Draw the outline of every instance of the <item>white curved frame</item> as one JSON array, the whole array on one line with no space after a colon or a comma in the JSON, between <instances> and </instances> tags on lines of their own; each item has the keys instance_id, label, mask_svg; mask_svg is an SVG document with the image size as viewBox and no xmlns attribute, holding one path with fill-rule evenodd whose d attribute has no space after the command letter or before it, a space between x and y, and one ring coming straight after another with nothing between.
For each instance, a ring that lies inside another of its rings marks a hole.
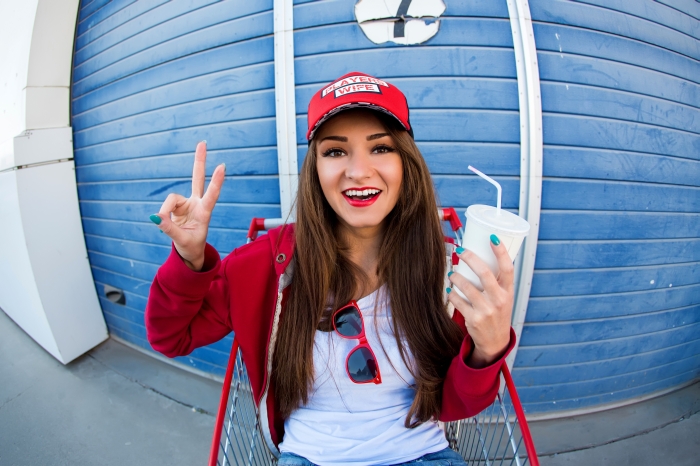
<instances>
[{"instance_id":1,"label":"white curved frame","mask_svg":"<svg viewBox=\"0 0 700 466\"><path fill-rule=\"evenodd\" d=\"M278 169L280 190L281 218L293 220L294 216L292 210L298 183L297 142L296 123L294 58L293 21L293 0L274 0L273 8L274 24L274 59L275 81L276 118L278 161Z\"/></svg>"},{"instance_id":2,"label":"white curved frame","mask_svg":"<svg viewBox=\"0 0 700 466\"><path fill-rule=\"evenodd\" d=\"M531 227L529 236L525 239L522 249L516 262L515 299L512 322L517 338L516 346L507 358L509 368L513 367L524 324L534 272L540 220L542 189L543 145L541 95L537 53L528 0L507 0L513 38L519 96L521 147L521 161L519 215L527 220Z\"/></svg>"},{"instance_id":3,"label":"white curved frame","mask_svg":"<svg viewBox=\"0 0 700 466\"><path fill-rule=\"evenodd\" d=\"M72 131L69 120L71 72L75 30L79 0L34 0L25 2L3 2L0 7L12 20L3 35L15 36L19 54L10 56L4 61L3 78L16 73L21 77L25 72L26 80L19 83L24 87L7 90L3 97L14 99L24 112L10 116L13 134L11 141L5 132L0 143L3 152L0 158L0 211L8 222L0 234L0 262L10 264L10 269L0 269L0 293L2 308L20 327L60 362L66 364L108 338L107 328L100 307L88 260L79 209L73 158Z\"/></svg>"}]
</instances>

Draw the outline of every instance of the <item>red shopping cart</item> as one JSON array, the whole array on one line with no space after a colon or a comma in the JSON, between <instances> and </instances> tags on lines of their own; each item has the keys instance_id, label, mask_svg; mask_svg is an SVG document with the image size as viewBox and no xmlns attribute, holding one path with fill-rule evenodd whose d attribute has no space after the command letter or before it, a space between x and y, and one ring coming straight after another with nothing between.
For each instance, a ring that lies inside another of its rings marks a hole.
<instances>
[{"instance_id":1,"label":"red shopping cart","mask_svg":"<svg viewBox=\"0 0 700 466\"><path fill-rule=\"evenodd\" d=\"M513 465L522 466L540 466L523 410L507 365L503 363L501 373L504 383L493 404L474 417L444 424L445 434L451 448L460 453L469 466ZM252 466L275 465L276 459L263 440L258 416L244 362L235 337L225 377L210 452L209 466ZM248 234L248 242L255 240L259 232L280 226L284 219L269 219L253 218ZM462 224L453 208L440 208L439 213L442 220L448 222L459 244L462 236Z\"/></svg>"}]
</instances>

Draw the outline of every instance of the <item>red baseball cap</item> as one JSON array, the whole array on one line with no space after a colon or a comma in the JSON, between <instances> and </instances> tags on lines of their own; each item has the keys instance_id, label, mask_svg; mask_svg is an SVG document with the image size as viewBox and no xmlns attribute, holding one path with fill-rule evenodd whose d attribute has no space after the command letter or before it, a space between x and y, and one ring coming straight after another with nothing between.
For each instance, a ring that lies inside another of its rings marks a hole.
<instances>
[{"instance_id":1,"label":"red baseball cap","mask_svg":"<svg viewBox=\"0 0 700 466\"><path fill-rule=\"evenodd\" d=\"M320 89L312 98L309 104L307 117L308 123L307 140L311 141L317 128L324 122L338 113L353 108L367 108L385 113L393 117L413 136L409 118L409 111L405 95L394 85L361 72L350 72Z\"/></svg>"}]
</instances>

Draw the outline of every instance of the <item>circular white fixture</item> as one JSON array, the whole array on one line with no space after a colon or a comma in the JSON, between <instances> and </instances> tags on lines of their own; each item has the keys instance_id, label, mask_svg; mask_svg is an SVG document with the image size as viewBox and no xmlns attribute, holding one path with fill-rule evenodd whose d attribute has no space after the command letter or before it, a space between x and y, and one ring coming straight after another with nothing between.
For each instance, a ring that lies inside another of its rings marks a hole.
<instances>
[{"instance_id":1,"label":"circular white fixture","mask_svg":"<svg viewBox=\"0 0 700 466\"><path fill-rule=\"evenodd\" d=\"M445 11L446 6L443 0L359 0L355 6L355 16L362 30L371 41L377 44L381 44L389 41L399 44L406 45L423 43L437 34L440 22L436 19Z\"/></svg>"}]
</instances>

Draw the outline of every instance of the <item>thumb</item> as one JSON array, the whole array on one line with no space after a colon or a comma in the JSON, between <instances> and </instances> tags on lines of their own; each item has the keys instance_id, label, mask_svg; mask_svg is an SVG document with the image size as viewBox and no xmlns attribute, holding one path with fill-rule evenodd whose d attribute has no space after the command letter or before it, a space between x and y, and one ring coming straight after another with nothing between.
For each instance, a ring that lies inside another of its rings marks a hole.
<instances>
[{"instance_id":1,"label":"thumb","mask_svg":"<svg viewBox=\"0 0 700 466\"><path fill-rule=\"evenodd\" d=\"M150 220L158 226L162 232L169 236L176 244L181 242L183 233L181 229L176 225L172 221L169 214L158 213L150 215Z\"/></svg>"}]
</instances>

